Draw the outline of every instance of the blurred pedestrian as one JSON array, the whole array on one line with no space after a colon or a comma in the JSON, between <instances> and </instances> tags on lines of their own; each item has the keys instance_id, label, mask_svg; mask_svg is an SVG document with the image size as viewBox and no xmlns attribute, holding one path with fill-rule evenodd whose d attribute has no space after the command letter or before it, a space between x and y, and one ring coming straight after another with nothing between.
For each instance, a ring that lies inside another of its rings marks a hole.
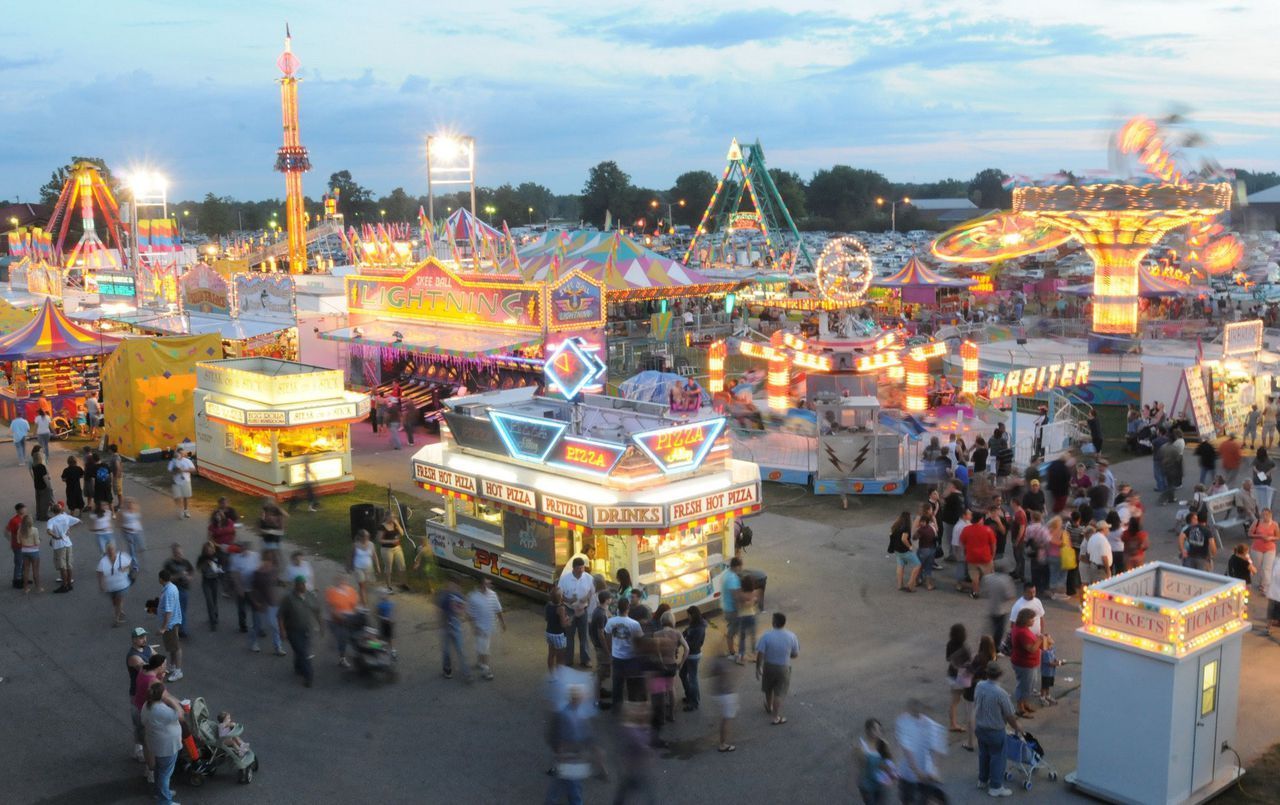
<instances>
[{"instance_id":1,"label":"blurred pedestrian","mask_svg":"<svg viewBox=\"0 0 1280 805\"><path fill-rule=\"evenodd\" d=\"M621 805L634 797L651 805L655 805L658 801L654 789L654 773L657 757L654 748L659 745L654 731L646 721L645 705L639 702L625 702L623 708L623 715L618 734L618 764L619 780L613 801L614 805Z\"/></svg>"},{"instance_id":2,"label":"blurred pedestrian","mask_svg":"<svg viewBox=\"0 0 1280 805\"><path fill-rule=\"evenodd\" d=\"M98 563L97 572L100 590L110 596L113 612L113 628L118 626L124 621L123 602L125 593L131 584L130 574L131 560L127 554L119 553L113 542L108 542L105 551Z\"/></svg>"},{"instance_id":3,"label":"blurred pedestrian","mask_svg":"<svg viewBox=\"0 0 1280 805\"><path fill-rule=\"evenodd\" d=\"M338 666L344 668L350 667L346 652L350 640L351 620L355 613L358 602L358 593L350 583L346 573L337 573L332 583L325 593L329 625L335 641L338 654Z\"/></svg>"},{"instance_id":4,"label":"blurred pedestrian","mask_svg":"<svg viewBox=\"0 0 1280 805\"><path fill-rule=\"evenodd\" d=\"M16 416L9 423L9 427L17 455L19 466L27 466L27 452L26 443L30 434L30 424L24 416Z\"/></svg>"},{"instance_id":5,"label":"blurred pedestrian","mask_svg":"<svg viewBox=\"0 0 1280 805\"><path fill-rule=\"evenodd\" d=\"M464 681L469 683L472 679L463 646L462 620L465 616L465 602L456 581L448 581L436 600L440 611L442 663L442 671L444 678L449 679L453 677L453 661L455 658Z\"/></svg>"},{"instance_id":6,"label":"blurred pedestrian","mask_svg":"<svg viewBox=\"0 0 1280 805\"><path fill-rule=\"evenodd\" d=\"M35 521L47 521L50 517L50 513L53 503L51 480L45 461L46 451L38 446L32 449L30 471L32 478L35 497Z\"/></svg>"},{"instance_id":7,"label":"blurred pedestrian","mask_svg":"<svg viewBox=\"0 0 1280 805\"><path fill-rule=\"evenodd\" d=\"M120 510L121 525L124 542L133 560L135 572L140 572L143 567L141 553L146 550L142 523L141 510L135 497L122 498ZM227 565L227 561L224 556L221 560L224 570Z\"/></svg>"},{"instance_id":8,"label":"blurred pedestrian","mask_svg":"<svg viewBox=\"0 0 1280 805\"><path fill-rule=\"evenodd\" d=\"M570 685L568 691L568 702L552 715L548 738L555 760L553 779L544 801L548 805L554 805L566 799L572 805L582 805L582 782L591 776L595 746L588 707L584 691L580 685Z\"/></svg>"},{"instance_id":9,"label":"blurred pedestrian","mask_svg":"<svg viewBox=\"0 0 1280 805\"><path fill-rule=\"evenodd\" d=\"M687 654L684 661L681 665L679 675L684 692L684 711L698 710L700 703L699 670L706 633L706 623L699 608L692 605L686 612L689 622L683 633L684 640L687 646Z\"/></svg>"},{"instance_id":10,"label":"blurred pedestrian","mask_svg":"<svg viewBox=\"0 0 1280 805\"><path fill-rule=\"evenodd\" d=\"M190 586L195 570L191 562L186 559L180 544L175 542L171 546L171 555L165 562L163 566L168 569L173 583L178 589L182 618L179 633L183 639L189 636L186 626L189 610L189 598ZM106 516L110 517L109 509Z\"/></svg>"},{"instance_id":11,"label":"blurred pedestrian","mask_svg":"<svg viewBox=\"0 0 1280 805\"><path fill-rule=\"evenodd\" d=\"M311 645L312 637L318 633L320 626L320 609L314 593L309 589L306 575L295 576L290 593L281 602L278 612L279 628L287 638L294 655L294 673L302 677L304 685L309 688L314 680Z\"/></svg>"},{"instance_id":12,"label":"blurred pedestrian","mask_svg":"<svg viewBox=\"0 0 1280 805\"><path fill-rule=\"evenodd\" d=\"M889 747L882 737L882 725L877 719L871 718L864 723L864 734L859 740L858 754L860 771L857 786L865 805L887 805L890 791L896 776L896 770Z\"/></svg>"},{"instance_id":13,"label":"blurred pedestrian","mask_svg":"<svg viewBox=\"0 0 1280 805\"><path fill-rule=\"evenodd\" d=\"M792 660L799 657L799 643L794 633L785 628L787 620L785 613L775 612L772 618L772 629L760 637L756 647L756 677L762 682L766 711L772 715L772 725L781 725L788 722L782 711L783 701L788 693L791 676Z\"/></svg>"},{"instance_id":14,"label":"blurred pedestrian","mask_svg":"<svg viewBox=\"0 0 1280 805\"><path fill-rule=\"evenodd\" d=\"M907 710L896 719L894 727L895 737L901 752L901 762L897 765L900 799L903 805L923 805L928 802L946 801L935 757L946 752L947 743L944 730L939 724L925 715L922 702L913 697L907 704Z\"/></svg>"},{"instance_id":15,"label":"blurred pedestrian","mask_svg":"<svg viewBox=\"0 0 1280 805\"><path fill-rule=\"evenodd\" d=\"M652 740L654 746L664 748L668 745L660 737L663 725L674 721L674 680L683 661L688 654L688 647L682 634L676 630L673 612L665 611L660 617L660 627L653 633L652 640L657 666L648 681L651 708Z\"/></svg>"},{"instance_id":16,"label":"blurred pedestrian","mask_svg":"<svg viewBox=\"0 0 1280 805\"><path fill-rule=\"evenodd\" d=\"M711 669L711 687L713 696L719 711L719 737L718 752L735 752L736 746L731 743L732 723L736 717L739 705L738 692L738 676L740 672L738 665L725 655L716 655L713 659Z\"/></svg>"},{"instance_id":17,"label":"blurred pedestrian","mask_svg":"<svg viewBox=\"0 0 1280 805\"><path fill-rule=\"evenodd\" d=\"M216 631L219 618L218 594L224 570L218 555L218 546L210 540L205 542L202 546L196 564L201 580L201 589L205 602L208 621L210 631Z\"/></svg>"},{"instance_id":18,"label":"blurred pedestrian","mask_svg":"<svg viewBox=\"0 0 1280 805\"><path fill-rule=\"evenodd\" d=\"M99 555L105 554L106 546L113 541L113 533L112 514L108 505L96 500L92 505L93 507L87 518L89 529L96 539L99 550Z\"/></svg>"},{"instance_id":19,"label":"blurred pedestrian","mask_svg":"<svg viewBox=\"0 0 1280 805\"><path fill-rule=\"evenodd\" d=\"M69 455L67 459L67 465L61 473L61 478L64 482L65 504L69 512L77 517L85 509L86 505L82 487L83 487L84 469L80 467L78 459L73 455Z\"/></svg>"},{"instance_id":20,"label":"blurred pedestrian","mask_svg":"<svg viewBox=\"0 0 1280 805\"><path fill-rule=\"evenodd\" d=\"M15 504L14 513L6 525L6 532L9 538L13 561L12 588L17 589L24 589L23 578L23 570L22 547L19 532L26 515L26 505L20 502Z\"/></svg>"},{"instance_id":21,"label":"blurred pedestrian","mask_svg":"<svg viewBox=\"0 0 1280 805\"><path fill-rule=\"evenodd\" d=\"M475 642L476 658L476 670L483 679L491 681L494 677L491 668L491 643L494 630L498 624L505 633L506 626L501 603L491 586L490 580L485 576L481 576L476 582L475 587L467 597L466 604L467 615L472 625Z\"/></svg>"},{"instance_id":22,"label":"blurred pedestrian","mask_svg":"<svg viewBox=\"0 0 1280 805\"><path fill-rule=\"evenodd\" d=\"M261 561L261 556L248 542L238 544L239 550L231 555L231 570L230 574L233 588L232 593L236 601L239 631L246 634L249 630L248 621L248 614L251 609L249 594L253 576Z\"/></svg>"},{"instance_id":23,"label":"blurred pedestrian","mask_svg":"<svg viewBox=\"0 0 1280 805\"><path fill-rule=\"evenodd\" d=\"M958 716L963 694L971 682L971 675L968 668L972 655L967 643L967 631L963 623L956 623L951 626L949 638L945 648L945 657L947 664L948 687L950 691L949 728L951 732L966 732L965 728L959 724Z\"/></svg>"}]
</instances>

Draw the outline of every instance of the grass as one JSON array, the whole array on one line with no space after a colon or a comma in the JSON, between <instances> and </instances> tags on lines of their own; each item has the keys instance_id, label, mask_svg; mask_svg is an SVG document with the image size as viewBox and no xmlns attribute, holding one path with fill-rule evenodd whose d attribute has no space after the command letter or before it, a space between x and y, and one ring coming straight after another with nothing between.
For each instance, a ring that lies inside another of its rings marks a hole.
<instances>
[{"instance_id":1,"label":"grass","mask_svg":"<svg viewBox=\"0 0 1280 805\"><path fill-rule=\"evenodd\" d=\"M1276 802L1276 793L1280 788L1280 744L1276 744L1260 757L1255 763L1248 767L1246 773L1236 785L1228 789L1214 801L1220 803Z\"/></svg>"},{"instance_id":2,"label":"grass","mask_svg":"<svg viewBox=\"0 0 1280 805\"><path fill-rule=\"evenodd\" d=\"M307 552L347 565L351 555L350 506L368 502L387 509L388 500L386 487L357 480L353 491L319 497L320 511L310 512L303 503L291 513L286 525L286 539ZM219 497L226 496L245 524L242 534L250 536L262 504L262 498L232 490L197 475L191 480L195 503L213 507ZM126 463L126 472L132 479L168 495L170 478L164 462ZM402 505L411 507L413 512L406 526L415 543L423 545L426 517L433 504L425 499L395 491L396 498ZM423 570L410 574L409 585L414 592L430 593L445 576L429 554ZM412 566L415 551L412 546L406 545L406 561Z\"/></svg>"}]
</instances>

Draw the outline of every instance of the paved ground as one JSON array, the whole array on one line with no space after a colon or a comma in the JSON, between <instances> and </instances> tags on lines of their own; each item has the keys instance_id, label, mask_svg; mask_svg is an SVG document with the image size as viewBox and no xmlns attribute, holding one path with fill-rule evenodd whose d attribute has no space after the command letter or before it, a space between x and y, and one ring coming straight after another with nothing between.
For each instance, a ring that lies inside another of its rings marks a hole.
<instances>
[{"instance_id":1,"label":"paved ground","mask_svg":"<svg viewBox=\"0 0 1280 805\"><path fill-rule=\"evenodd\" d=\"M539 614L523 600L504 594L512 630L495 641L495 681L470 685L440 678L434 608L422 597L399 597L401 675L397 683L371 688L343 676L327 642L319 647L317 687L306 691L293 682L290 659L250 654L223 599L223 631L208 633L200 602L192 606L195 629L186 650L187 678L173 686L181 696L204 696L214 710L231 709L261 758L261 773L248 790L220 774L198 791L179 783L181 801L256 801L537 802L545 791L547 754L542 737L543 642ZM811 497L801 490L769 485L747 565L769 572L768 608L786 611L803 647L794 674L787 726L770 727L749 674L742 676L743 707L736 727L736 754L715 752L713 710L681 716L670 732L675 744L658 765L658 793L663 803L819 801L857 798L850 787L851 747L865 717L891 722L909 696L923 696L939 719L946 718L943 648L950 623L961 620L976 635L985 625L985 605L950 591L904 595L894 590L893 565L884 555L888 521L908 499L867 499L842 512L836 499ZM148 795L131 750L124 658L128 630L109 628L109 603L94 590L92 546L83 537L77 545L77 590L70 595L27 596L0 590L0 697L7 717L0 743L6 802L144 802ZM1238 746L1248 759L1275 742L1280 683L1273 671L1280 647L1259 637L1246 637ZM1031 727L1063 773L1074 767L1080 665L1060 670L1063 705L1041 714ZM148 567L156 568L169 541L180 541L192 553L201 540L203 520L178 521L167 498L131 482L126 490L142 498L148 531ZM376 450L364 427L357 429L358 469L363 478L407 488L409 451ZM1172 559L1171 509L1151 506L1149 460L1141 459L1115 468L1147 495L1155 558ZM987 801L973 789L977 760L954 743L942 769L952 801ZM1079 659L1078 612L1049 602L1047 622L1066 660ZM0 504L33 499L27 474L7 461L0 471ZM153 626L141 603L158 589L146 573L126 601L130 622ZM1057 802L1076 798L1061 785L1040 781L1024 801ZM587 802L609 801L612 789L595 781L587 786ZM66 455L55 448L52 465L60 468ZM45 556L46 585L53 574Z\"/></svg>"}]
</instances>

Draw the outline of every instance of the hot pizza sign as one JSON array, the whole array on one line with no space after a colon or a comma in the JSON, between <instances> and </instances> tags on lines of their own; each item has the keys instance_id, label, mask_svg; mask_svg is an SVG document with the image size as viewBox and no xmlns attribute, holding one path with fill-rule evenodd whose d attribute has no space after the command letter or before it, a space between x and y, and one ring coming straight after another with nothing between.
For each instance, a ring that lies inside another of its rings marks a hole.
<instances>
[{"instance_id":1,"label":"hot pizza sign","mask_svg":"<svg viewBox=\"0 0 1280 805\"><path fill-rule=\"evenodd\" d=\"M632 439L639 449L643 452L666 474L695 469L700 466L722 431L726 421L722 417L677 426L633 434Z\"/></svg>"}]
</instances>

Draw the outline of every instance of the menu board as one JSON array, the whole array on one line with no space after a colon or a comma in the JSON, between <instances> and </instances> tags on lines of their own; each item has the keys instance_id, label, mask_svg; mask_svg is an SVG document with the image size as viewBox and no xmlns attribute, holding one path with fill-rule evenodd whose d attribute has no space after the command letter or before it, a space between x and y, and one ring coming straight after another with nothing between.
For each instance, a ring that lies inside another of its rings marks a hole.
<instances>
[{"instance_id":1,"label":"menu board","mask_svg":"<svg viewBox=\"0 0 1280 805\"><path fill-rule=\"evenodd\" d=\"M1199 435L1201 440L1209 440L1215 438L1215 429L1211 411L1204 386L1201 368L1197 365L1184 369L1184 380L1189 396Z\"/></svg>"}]
</instances>

